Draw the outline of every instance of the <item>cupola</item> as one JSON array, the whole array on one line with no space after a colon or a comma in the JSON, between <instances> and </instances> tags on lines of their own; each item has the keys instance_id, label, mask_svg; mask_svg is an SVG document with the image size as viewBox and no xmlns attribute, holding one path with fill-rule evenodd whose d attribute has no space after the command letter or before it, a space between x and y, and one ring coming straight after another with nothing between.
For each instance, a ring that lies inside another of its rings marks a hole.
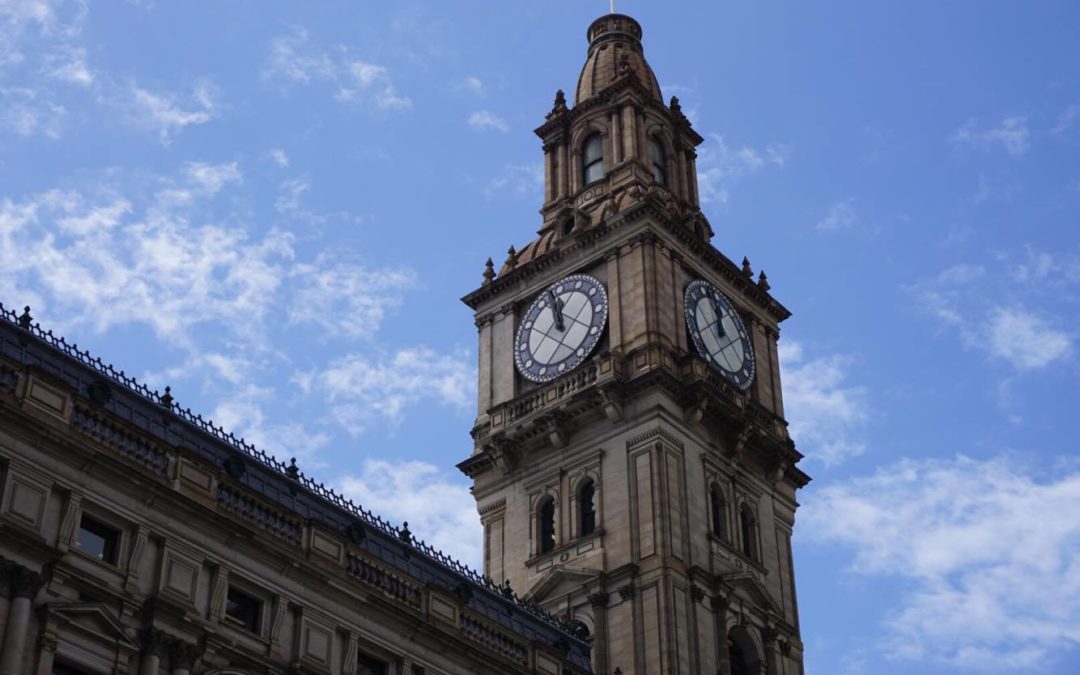
<instances>
[{"instance_id":1,"label":"cupola","mask_svg":"<svg viewBox=\"0 0 1080 675\"><path fill-rule=\"evenodd\" d=\"M587 59L579 78L575 98L575 106L592 97L622 76L631 73L635 74L644 87L657 102L663 102L658 82L643 53L641 25L634 18L620 14L608 14L594 21L588 29L589 49Z\"/></svg>"}]
</instances>

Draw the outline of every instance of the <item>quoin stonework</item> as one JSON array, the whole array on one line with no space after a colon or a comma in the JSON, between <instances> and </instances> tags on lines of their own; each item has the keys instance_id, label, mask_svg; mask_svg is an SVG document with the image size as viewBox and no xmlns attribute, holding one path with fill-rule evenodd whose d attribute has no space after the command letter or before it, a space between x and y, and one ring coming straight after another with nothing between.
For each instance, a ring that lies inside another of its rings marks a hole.
<instances>
[{"instance_id":1,"label":"quoin stonework","mask_svg":"<svg viewBox=\"0 0 1080 675\"><path fill-rule=\"evenodd\" d=\"M156 392L39 326L29 310L0 309L0 675L438 675L477 674L802 675L803 665L791 549L797 489L809 482L784 422L777 348L779 324L790 315L745 258L737 265L712 246L714 231L699 209L694 150L702 141L674 99L666 101L642 51L642 28L633 18L611 13L589 26L587 59L571 101L560 91L537 134L542 141L546 184L537 239L511 251L499 268L489 259L479 288L463 298L474 312L479 336L478 405L472 454L457 465L472 481L484 535L483 571L473 571L303 473L294 463L281 463L178 403L168 389Z\"/></svg>"}]
</instances>

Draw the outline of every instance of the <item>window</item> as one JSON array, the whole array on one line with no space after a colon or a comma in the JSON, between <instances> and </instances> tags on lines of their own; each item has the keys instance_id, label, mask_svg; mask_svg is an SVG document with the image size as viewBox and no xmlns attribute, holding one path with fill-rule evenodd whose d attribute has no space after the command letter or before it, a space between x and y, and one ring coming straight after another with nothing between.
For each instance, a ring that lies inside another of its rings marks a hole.
<instances>
[{"instance_id":1,"label":"window","mask_svg":"<svg viewBox=\"0 0 1080 675\"><path fill-rule=\"evenodd\" d=\"M52 675L86 675L84 671L59 661L54 661L52 669Z\"/></svg>"},{"instance_id":2,"label":"window","mask_svg":"<svg viewBox=\"0 0 1080 675\"><path fill-rule=\"evenodd\" d=\"M655 137L651 138L650 150L652 171L654 182L659 185L667 186L667 162L665 150L659 138Z\"/></svg>"},{"instance_id":3,"label":"window","mask_svg":"<svg viewBox=\"0 0 1080 675\"><path fill-rule=\"evenodd\" d=\"M78 547L88 555L111 565L117 564L119 555L120 531L84 513L80 522L77 540Z\"/></svg>"},{"instance_id":4,"label":"window","mask_svg":"<svg viewBox=\"0 0 1080 675\"><path fill-rule=\"evenodd\" d=\"M387 675L387 665L386 663L364 655L360 655L358 659L358 666L356 675Z\"/></svg>"},{"instance_id":5,"label":"window","mask_svg":"<svg viewBox=\"0 0 1080 675\"><path fill-rule=\"evenodd\" d=\"M756 561L758 560L756 541L756 520L751 509L748 505L744 504L740 511L740 517L743 553L749 558Z\"/></svg>"},{"instance_id":6,"label":"window","mask_svg":"<svg viewBox=\"0 0 1080 675\"><path fill-rule=\"evenodd\" d=\"M712 532L717 536L727 540L726 511L726 505L724 499L723 493L719 485L713 484L710 493L710 503Z\"/></svg>"},{"instance_id":7,"label":"window","mask_svg":"<svg viewBox=\"0 0 1080 675\"><path fill-rule=\"evenodd\" d=\"M600 134L593 134L587 138L583 146L583 153L582 157L583 165L583 174L584 184L589 184L604 178L606 172L604 167L602 141Z\"/></svg>"},{"instance_id":8,"label":"window","mask_svg":"<svg viewBox=\"0 0 1080 675\"><path fill-rule=\"evenodd\" d=\"M538 512L539 548L539 553L546 553L552 551L555 546L555 505L554 500L550 497L546 497L540 505Z\"/></svg>"},{"instance_id":9,"label":"window","mask_svg":"<svg viewBox=\"0 0 1080 675\"><path fill-rule=\"evenodd\" d=\"M587 480L582 486L579 491L580 529L580 536L585 536L591 534L596 530L595 485L592 480Z\"/></svg>"},{"instance_id":10,"label":"window","mask_svg":"<svg viewBox=\"0 0 1080 675\"><path fill-rule=\"evenodd\" d=\"M227 595L225 611L226 619L248 631L255 634L260 634L263 602L255 597L234 587L230 586Z\"/></svg>"}]
</instances>

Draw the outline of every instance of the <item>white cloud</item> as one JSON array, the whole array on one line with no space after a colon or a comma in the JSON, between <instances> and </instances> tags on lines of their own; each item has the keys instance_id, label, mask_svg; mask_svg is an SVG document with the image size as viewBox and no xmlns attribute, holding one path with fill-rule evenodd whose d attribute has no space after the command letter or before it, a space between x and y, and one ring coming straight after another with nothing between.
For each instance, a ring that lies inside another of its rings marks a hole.
<instances>
[{"instance_id":1,"label":"white cloud","mask_svg":"<svg viewBox=\"0 0 1080 675\"><path fill-rule=\"evenodd\" d=\"M784 341L780 343L779 353L784 385L784 407L792 437L809 459L823 462L827 466L839 463L846 459L864 453L865 445L858 437L860 428L868 418L868 408L865 389L848 381L849 373L854 362L852 356L832 355L807 359L799 342Z\"/></svg>"},{"instance_id":2,"label":"white cloud","mask_svg":"<svg viewBox=\"0 0 1080 675\"><path fill-rule=\"evenodd\" d=\"M756 172L767 166L783 167L787 160L788 150L782 145L770 145L760 149L745 145L741 147L730 147L722 135L712 134L713 143L703 146L697 163L699 195L703 203L718 203L723 204L728 201L730 188L743 177Z\"/></svg>"},{"instance_id":3,"label":"white cloud","mask_svg":"<svg viewBox=\"0 0 1080 675\"><path fill-rule=\"evenodd\" d=\"M67 47L51 55L47 59L46 71L49 76L58 80L86 88L92 86L95 81L95 76L86 63L86 50L82 48Z\"/></svg>"},{"instance_id":4,"label":"white cloud","mask_svg":"<svg viewBox=\"0 0 1080 675\"><path fill-rule=\"evenodd\" d=\"M816 229L820 232L831 232L850 228L856 225L858 221L854 207L854 199L847 199L833 204L824 218L821 219L816 225Z\"/></svg>"},{"instance_id":5,"label":"white cloud","mask_svg":"<svg viewBox=\"0 0 1080 675\"><path fill-rule=\"evenodd\" d=\"M320 81L334 85L336 99L345 102L360 102L369 104L380 110L405 110L412 107L411 98L400 93L391 78L389 70L386 66L348 57L347 50L341 48L342 55L335 58L322 50L308 45L308 31L298 29L289 35L279 37L273 40L267 62L263 69L262 76L264 80L281 84Z\"/></svg>"},{"instance_id":6,"label":"white cloud","mask_svg":"<svg viewBox=\"0 0 1080 675\"><path fill-rule=\"evenodd\" d=\"M208 195L214 195L221 191L227 184L242 181L242 174L236 161L228 163L213 164L198 162L191 162L185 166L184 171L189 183Z\"/></svg>"},{"instance_id":7,"label":"white cloud","mask_svg":"<svg viewBox=\"0 0 1080 675\"><path fill-rule=\"evenodd\" d=\"M272 42L269 56L263 70L262 77L267 80L277 80L281 79L294 82L308 82L313 79L329 79L335 76L336 67L332 59L324 52L307 48L308 34L306 30L296 30L292 34L275 38Z\"/></svg>"},{"instance_id":8,"label":"white cloud","mask_svg":"<svg viewBox=\"0 0 1080 675\"><path fill-rule=\"evenodd\" d=\"M289 158L286 152L279 148L274 148L266 152L271 161L281 168L287 168L289 165Z\"/></svg>"},{"instance_id":9,"label":"white cloud","mask_svg":"<svg viewBox=\"0 0 1080 675\"><path fill-rule=\"evenodd\" d=\"M473 76L465 78L462 83L462 87L467 90L477 94L482 94L485 90L485 86L482 80Z\"/></svg>"},{"instance_id":10,"label":"white cloud","mask_svg":"<svg viewBox=\"0 0 1080 675\"><path fill-rule=\"evenodd\" d=\"M1042 318L1023 308L996 307L989 317L988 336L988 347L991 354L1006 361L1019 370L1026 371L1041 369L1069 355L1071 351L1072 341L1068 334L1050 327Z\"/></svg>"},{"instance_id":11,"label":"white cloud","mask_svg":"<svg viewBox=\"0 0 1080 675\"><path fill-rule=\"evenodd\" d=\"M1044 672L1057 654L1080 645L1080 522L1073 514L1080 513L1080 473L1073 469L1043 479L1003 458L981 461L961 457L950 461L903 461L869 476L820 488L801 510L800 536L814 542L842 544L853 552L851 572L868 577L887 577L902 581L900 603L885 619L882 646L891 658L917 663L941 662L957 669L979 672Z\"/></svg>"},{"instance_id":12,"label":"white cloud","mask_svg":"<svg viewBox=\"0 0 1080 675\"><path fill-rule=\"evenodd\" d=\"M528 165L505 165L503 175L492 178L485 187L484 192L489 199L497 194L505 192L520 196L524 195L537 196L542 192L544 184L543 165L539 163Z\"/></svg>"},{"instance_id":13,"label":"white cloud","mask_svg":"<svg viewBox=\"0 0 1080 675\"><path fill-rule=\"evenodd\" d=\"M377 459L366 459L359 473L346 475L339 484L342 493L399 526L406 520L413 535L458 560L478 570L482 569L482 530L474 500L464 480L449 480L444 471L428 463L413 461L392 461Z\"/></svg>"},{"instance_id":14,"label":"white cloud","mask_svg":"<svg viewBox=\"0 0 1080 675\"><path fill-rule=\"evenodd\" d=\"M492 129L505 133L509 131L509 126L502 118L491 112L486 110L483 110L472 113L469 117L467 122L474 130L481 131Z\"/></svg>"},{"instance_id":15,"label":"white cloud","mask_svg":"<svg viewBox=\"0 0 1080 675\"><path fill-rule=\"evenodd\" d=\"M1073 288L1080 280L1071 273L1076 262L1048 253L1025 248L1022 254L1004 255L999 260L1001 270L989 270L986 265L962 263L946 269L933 278L907 287L922 310L936 318L943 327L956 332L966 347L979 350L1004 363L1018 373L1028 373L1068 359L1072 352L1073 336L1067 328L1072 314L1054 311L1054 303L1073 295Z\"/></svg>"},{"instance_id":16,"label":"white cloud","mask_svg":"<svg viewBox=\"0 0 1080 675\"><path fill-rule=\"evenodd\" d=\"M1030 133L1026 118L1021 116L1005 117L999 125L991 127L980 127L978 119L972 118L968 120L950 136L949 140L957 145L986 150L1001 146L1009 155L1018 156L1025 154L1030 147Z\"/></svg>"},{"instance_id":17,"label":"white cloud","mask_svg":"<svg viewBox=\"0 0 1080 675\"><path fill-rule=\"evenodd\" d=\"M396 424L402 421L406 407L428 400L462 409L468 409L475 391L475 378L470 358L463 354L447 355L422 346L401 349L387 358L373 359L363 354L350 354L336 361L318 375L318 387L327 398L337 421L352 435L363 434L373 421L381 420Z\"/></svg>"},{"instance_id":18,"label":"white cloud","mask_svg":"<svg viewBox=\"0 0 1080 675\"><path fill-rule=\"evenodd\" d=\"M1074 103L1067 108L1061 115L1058 122L1055 127L1050 130L1050 133L1056 135L1061 134L1069 130L1080 118L1080 103Z\"/></svg>"},{"instance_id":19,"label":"white cloud","mask_svg":"<svg viewBox=\"0 0 1080 675\"><path fill-rule=\"evenodd\" d=\"M289 322L296 324L304 324L317 327L331 336L368 338L378 331L387 312L401 305L405 291L416 287L417 281L414 273L409 269L368 268L354 264L334 263L327 259L317 259L312 263L298 264L292 272L296 287L289 313Z\"/></svg>"},{"instance_id":20,"label":"white cloud","mask_svg":"<svg viewBox=\"0 0 1080 675\"><path fill-rule=\"evenodd\" d=\"M158 133L163 144L169 144L174 136L188 126L205 124L214 118L216 106L211 86L204 82L196 85L189 100L180 102L175 94L167 93L156 93L133 85L130 92L131 98L130 113L134 123Z\"/></svg>"},{"instance_id":21,"label":"white cloud","mask_svg":"<svg viewBox=\"0 0 1080 675\"><path fill-rule=\"evenodd\" d=\"M48 138L55 139L60 138L61 124L66 112L64 107L52 101L47 94L30 88L22 87L0 87L0 130L6 130L24 138L32 137L39 134Z\"/></svg>"}]
</instances>

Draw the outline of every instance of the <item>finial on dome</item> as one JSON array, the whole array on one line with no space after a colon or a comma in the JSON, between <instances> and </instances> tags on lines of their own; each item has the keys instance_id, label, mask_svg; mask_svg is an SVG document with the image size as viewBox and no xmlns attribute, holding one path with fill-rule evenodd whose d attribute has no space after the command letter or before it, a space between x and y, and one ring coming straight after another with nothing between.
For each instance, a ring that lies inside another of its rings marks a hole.
<instances>
[{"instance_id":1,"label":"finial on dome","mask_svg":"<svg viewBox=\"0 0 1080 675\"><path fill-rule=\"evenodd\" d=\"M490 284L494 279L496 275L494 269L492 260L489 256L485 264L485 269L483 273L483 285Z\"/></svg>"},{"instance_id":2,"label":"finial on dome","mask_svg":"<svg viewBox=\"0 0 1080 675\"><path fill-rule=\"evenodd\" d=\"M745 276L752 279L753 273L752 268L750 262L747 257L744 256L742 263L742 271Z\"/></svg>"},{"instance_id":3,"label":"finial on dome","mask_svg":"<svg viewBox=\"0 0 1080 675\"><path fill-rule=\"evenodd\" d=\"M769 291L771 287L768 282L767 277L764 271L761 271L759 275L757 284L759 288L765 291Z\"/></svg>"},{"instance_id":4,"label":"finial on dome","mask_svg":"<svg viewBox=\"0 0 1080 675\"><path fill-rule=\"evenodd\" d=\"M514 247L510 246L508 250L508 256L504 264L504 266L511 270L515 269L517 265L517 261L518 255Z\"/></svg>"}]
</instances>

